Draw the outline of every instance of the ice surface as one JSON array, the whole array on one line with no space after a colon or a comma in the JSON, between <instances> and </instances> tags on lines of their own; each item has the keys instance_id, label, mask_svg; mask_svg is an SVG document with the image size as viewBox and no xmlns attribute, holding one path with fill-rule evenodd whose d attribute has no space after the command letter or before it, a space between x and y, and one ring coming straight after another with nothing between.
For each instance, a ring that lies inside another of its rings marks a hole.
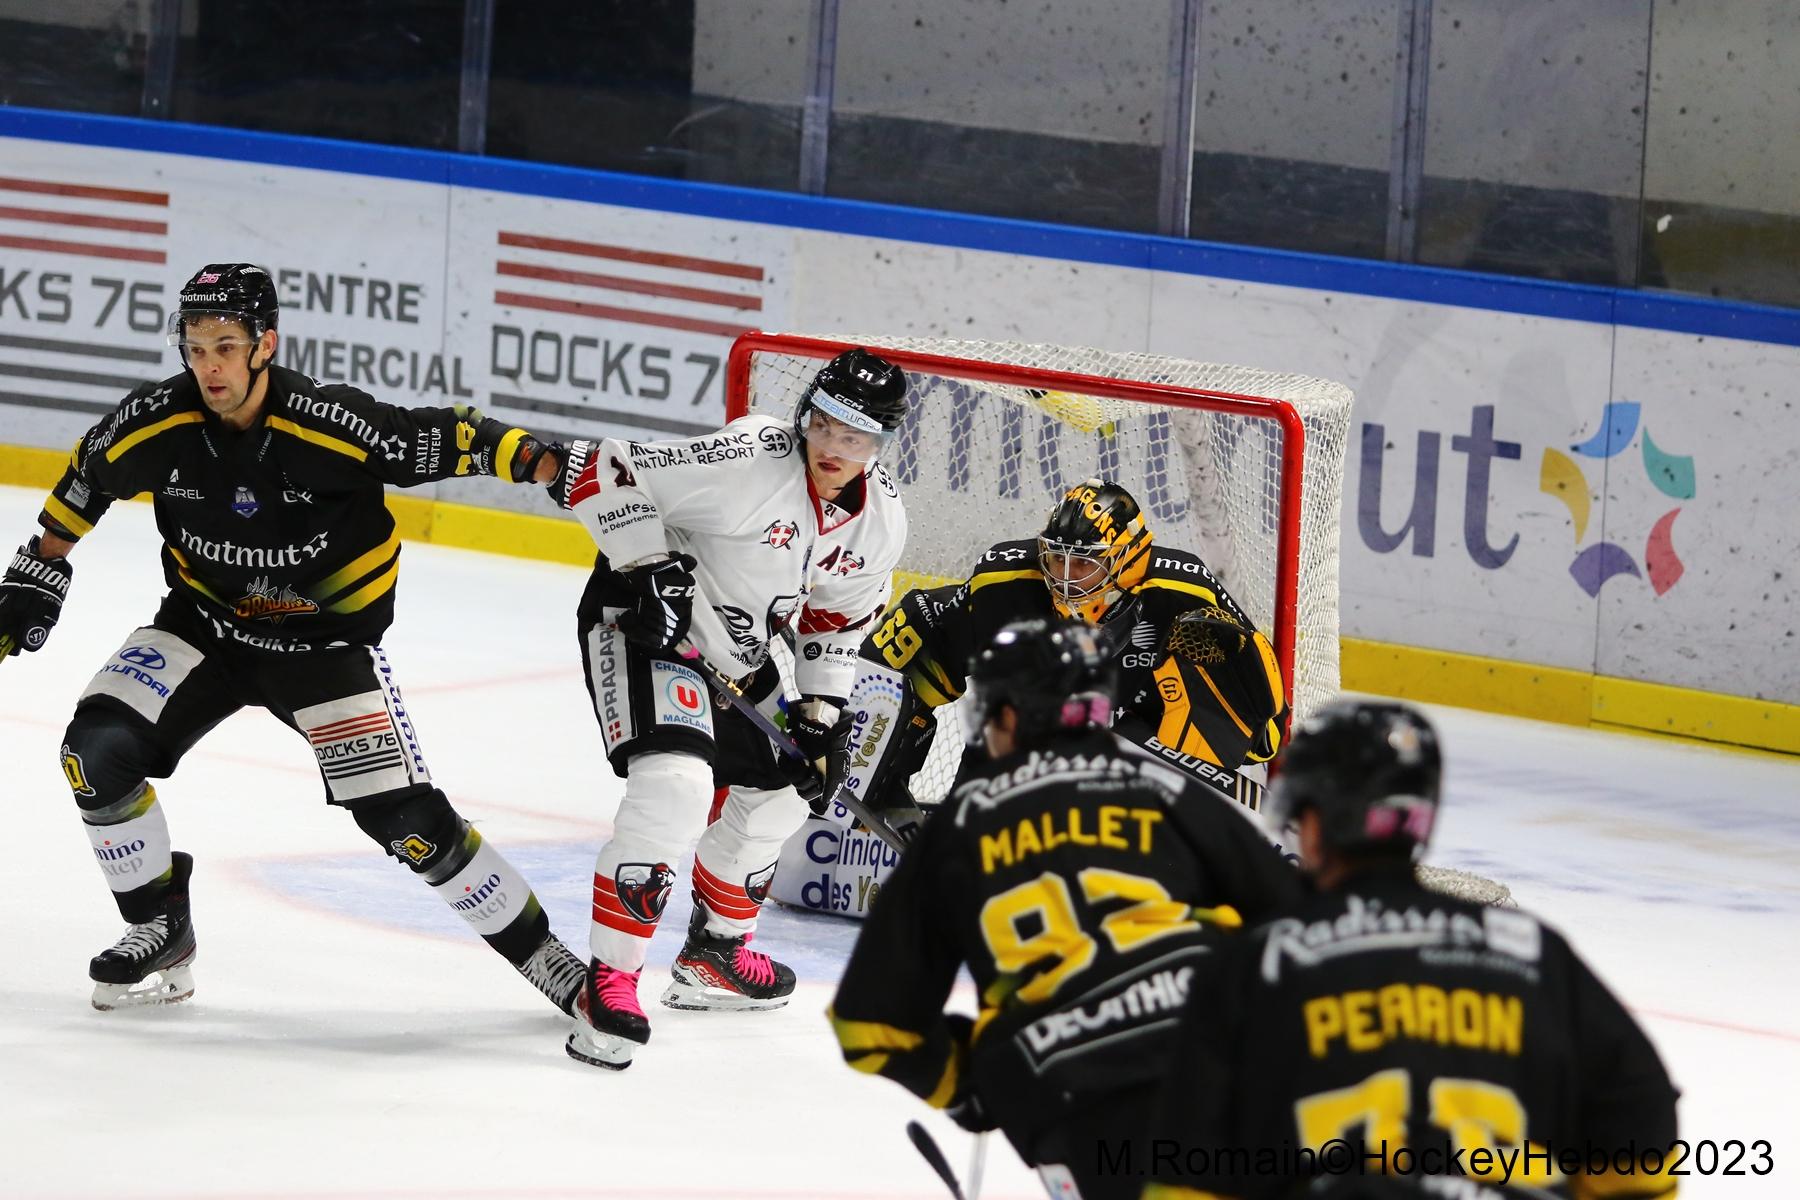
<instances>
[{"instance_id":1,"label":"ice surface","mask_svg":"<svg viewBox=\"0 0 1800 1200\"><path fill-rule=\"evenodd\" d=\"M239 713L206 738L159 789L177 846L195 854L196 997L176 1007L104 1015L89 1009L85 962L122 930L58 769L62 727L93 670L154 612L162 588L148 506L121 503L77 551L69 607L45 651L0 664L0 742L9 861L0 1008L0 1197L451 1197L937 1197L947 1194L904 1137L904 1121L920 1116L962 1171L971 1140L893 1084L845 1069L821 1015L857 926L772 910L757 944L797 967L803 983L785 1011L727 1015L672 1012L653 1004L686 921L680 892L653 948L643 991L655 1034L628 1072L599 1072L562 1054L563 1020L413 877L379 853L343 812L327 807L305 743L264 712ZM1520 903L1561 926L1644 1021L1683 1089L1682 1130L1692 1138L1772 1140L1779 1172L1771 1179L1694 1179L1684 1197L1792 1195L1800 1065L1800 870L1800 762L1443 709L1450 794L1431 861L1503 879ZM573 613L583 574L571 568L409 544L388 649L433 773L459 808L530 877L563 938L584 952L592 861L620 791L603 760L579 670ZM988 1158L986 1198L1041 1196L1033 1177L999 1141ZM30 532L41 492L0 487L0 522L21 537Z\"/></svg>"}]
</instances>

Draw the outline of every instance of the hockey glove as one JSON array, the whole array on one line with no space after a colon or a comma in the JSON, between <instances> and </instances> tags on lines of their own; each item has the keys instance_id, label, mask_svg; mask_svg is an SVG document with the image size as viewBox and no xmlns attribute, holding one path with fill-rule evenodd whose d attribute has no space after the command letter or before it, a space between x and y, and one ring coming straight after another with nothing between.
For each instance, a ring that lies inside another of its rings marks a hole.
<instances>
[{"instance_id":1,"label":"hockey glove","mask_svg":"<svg viewBox=\"0 0 1800 1200\"><path fill-rule=\"evenodd\" d=\"M34 652L41 648L58 619L72 576L72 567L65 558L42 556L39 537L33 536L15 555L0 582L0 660L21 651Z\"/></svg>"},{"instance_id":2,"label":"hockey glove","mask_svg":"<svg viewBox=\"0 0 1800 1200\"><path fill-rule=\"evenodd\" d=\"M685 638L690 626L696 586L692 571L698 560L689 554L674 554L669 557L640 564L619 573L630 593L626 606L615 619L616 626L626 638L653 652L670 652Z\"/></svg>"},{"instance_id":3,"label":"hockey glove","mask_svg":"<svg viewBox=\"0 0 1800 1200\"><path fill-rule=\"evenodd\" d=\"M837 700L814 696L807 696L789 710L788 731L805 757L805 763L789 758L785 768L797 776L801 772L810 777L803 783L799 778L789 778L816 816L824 816L837 780L843 778L841 769L845 756L844 750L853 720L853 714L840 706Z\"/></svg>"},{"instance_id":4,"label":"hockey glove","mask_svg":"<svg viewBox=\"0 0 1800 1200\"><path fill-rule=\"evenodd\" d=\"M1277 719L1285 708L1283 684L1278 663L1266 638L1230 611L1210 605L1180 614L1170 630L1167 659L1154 672L1164 711L1157 734L1164 745L1235 770L1247 757L1259 761L1272 755L1280 726Z\"/></svg>"},{"instance_id":5,"label":"hockey glove","mask_svg":"<svg viewBox=\"0 0 1800 1200\"><path fill-rule=\"evenodd\" d=\"M960 1127L971 1133L988 1132L998 1127L998 1121L989 1113L975 1090L969 1067L972 1042L973 1021L964 1014L951 1013L944 1016L952 1045L952 1052L958 1067L954 1091L945 1109L946 1114Z\"/></svg>"}]
</instances>

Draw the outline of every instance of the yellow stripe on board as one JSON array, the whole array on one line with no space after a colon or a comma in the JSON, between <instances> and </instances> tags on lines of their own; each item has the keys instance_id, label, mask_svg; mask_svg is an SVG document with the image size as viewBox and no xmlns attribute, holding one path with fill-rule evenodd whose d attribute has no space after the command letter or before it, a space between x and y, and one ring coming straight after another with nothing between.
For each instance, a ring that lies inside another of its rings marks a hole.
<instances>
[{"instance_id":1,"label":"yellow stripe on board","mask_svg":"<svg viewBox=\"0 0 1800 1200\"><path fill-rule=\"evenodd\" d=\"M1342 675L1346 689L1576 725L1655 733L1727 747L1800 755L1800 705L1595 675L1576 670L1345 637L1342 641ZM403 539L582 566L591 566L596 549L586 532L572 520L389 494L386 501ZM66 452L0 445L0 483L49 488L69 463ZM960 582L955 578L895 572L895 591Z\"/></svg>"},{"instance_id":2,"label":"yellow stripe on board","mask_svg":"<svg viewBox=\"0 0 1800 1200\"><path fill-rule=\"evenodd\" d=\"M1575 670L1345 637L1342 641L1341 670L1345 689L1575 725L1668 735L1733 748L1800 754L1800 705L1606 676Z\"/></svg>"},{"instance_id":3,"label":"yellow stripe on board","mask_svg":"<svg viewBox=\"0 0 1800 1200\"><path fill-rule=\"evenodd\" d=\"M305 427L284 417L270 416L265 423L270 427L282 431L307 442L352 458L360 462L367 460L368 450L331 435Z\"/></svg>"},{"instance_id":4,"label":"yellow stripe on board","mask_svg":"<svg viewBox=\"0 0 1800 1200\"><path fill-rule=\"evenodd\" d=\"M110 462L115 461L131 448L170 429L189 424L202 423L206 418L201 412L184 412L175 414L122 438L106 450L105 457Z\"/></svg>"}]
</instances>

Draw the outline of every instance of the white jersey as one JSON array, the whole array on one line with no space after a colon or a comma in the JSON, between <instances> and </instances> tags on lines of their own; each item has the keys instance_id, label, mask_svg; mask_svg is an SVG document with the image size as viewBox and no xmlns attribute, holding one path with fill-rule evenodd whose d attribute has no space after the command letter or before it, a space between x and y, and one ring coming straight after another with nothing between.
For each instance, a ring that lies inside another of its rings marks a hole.
<instances>
[{"instance_id":1,"label":"white jersey","mask_svg":"<svg viewBox=\"0 0 1800 1200\"><path fill-rule=\"evenodd\" d=\"M795 681L801 693L845 698L855 677L863 626L883 609L907 533L906 515L896 488L882 467L874 465L861 482L862 502L853 511L816 496L805 465L804 448L788 426L766 415L752 413L700 438L642 443L616 439L575 443L571 455L590 454L570 492L569 505L616 569L676 550L694 556L697 591L689 637L707 660L729 675L745 675L762 665L770 639L797 614Z\"/></svg>"}]
</instances>

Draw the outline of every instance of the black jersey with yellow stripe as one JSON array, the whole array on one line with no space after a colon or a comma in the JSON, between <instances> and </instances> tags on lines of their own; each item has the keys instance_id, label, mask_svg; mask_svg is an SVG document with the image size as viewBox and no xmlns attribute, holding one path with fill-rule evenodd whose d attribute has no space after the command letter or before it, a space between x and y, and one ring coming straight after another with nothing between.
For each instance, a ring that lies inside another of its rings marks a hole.
<instances>
[{"instance_id":1,"label":"black jersey with yellow stripe","mask_svg":"<svg viewBox=\"0 0 1800 1200\"><path fill-rule=\"evenodd\" d=\"M940 1107L973 1079L984 1104L1020 1143L1028 1132L1054 1122L1082 1098L1153 1083L1166 1063L1167 1045L1195 974L1203 971L1226 905L1247 922L1300 899L1299 879L1240 810L1107 732L1090 732L1000 759L967 760L948 801L923 829L879 894L840 981L830 1016L846 1060L858 1070L885 1075ZM944 1017L943 1006L964 964L977 986L981 1011L966 1033Z\"/></svg>"},{"instance_id":2,"label":"black jersey with yellow stripe","mask_svg":"<svg viewBox=\"0 0 1800 1200\"><path fill-rule=\"evenodd\" d=\"M1168 663L1169 632L1180 614L1200 609L1220 608L1252 630L1254 624L1196 553L1154 545L1141 579L1108 609L1102 621L1119 670L1119 707L1174 749L1235 769L1245 757L1259 761L1270 756L1277 746L1286 705L1278 704L1275 715L1238 717L1218 690L1192 686L1189 676ZM966 665L1007 623L1034 618L1053 618L1058 614L1040 566L1035 538L996 544L981 556L963 585L910 592L864 645L863 656L904 669L915 696L934 708L958 698L966 686ZM1280 694L1279 671L1270 652L1266 658L1275 691ZM896 624L911 624L917 638L896 638Z\"/></svg>"},{"instance_id":3,"label":"black jersey with yellow stripe","mask_svg":"<svg viewBox=\"0 0 1800 1200\"><path fill-rule=\"evenodd\" d=\"M346 385L322 384L284 367L272 366L262 411L246 431L229 430L207 411L193 377L185 373L137 389L78 441L39 518L44 527L73 541L89 533L115 499L150 493L163 547L164 574L173 592L188 598L239 642L270 649L292 649L332 642L373 643L391 622L400 548L394 521L384 502L383 484L406 486L463 475L507 475L524 433L464 408L399 408Z\"/></svg>"},{"instance_id":4,"label":"black jersey with yellow stripe","mask_svg":"<svg viewBox=\"0 0 1800 1200\"><path fill-rule=\"evenodd\" d=\"M1404 863L1368 871L1273 918L1221 953L1197 986L1171 1057L1166 1099L1151 1131L1174 1151L1150 1196L1177 1198L1290 1196L1294 1176L1311 1169L1295 1148L1324 1151L1336 1140L1367 1154L1366 1173L1410 1160L1408 1175L1467 1173L1487 1183L1507 1182L1585 1200L1672 1197L1677 1093L1657 1053L1638 1024L1557 931L1518 909L1487 907L1422 888ZM1236 1172L1220 1156L1204 1162L1186 1152L1199 1146L1240 1150ZM1269 1164L1246 1178L1243 1163Z\"/></svg>"}]
</instances>

